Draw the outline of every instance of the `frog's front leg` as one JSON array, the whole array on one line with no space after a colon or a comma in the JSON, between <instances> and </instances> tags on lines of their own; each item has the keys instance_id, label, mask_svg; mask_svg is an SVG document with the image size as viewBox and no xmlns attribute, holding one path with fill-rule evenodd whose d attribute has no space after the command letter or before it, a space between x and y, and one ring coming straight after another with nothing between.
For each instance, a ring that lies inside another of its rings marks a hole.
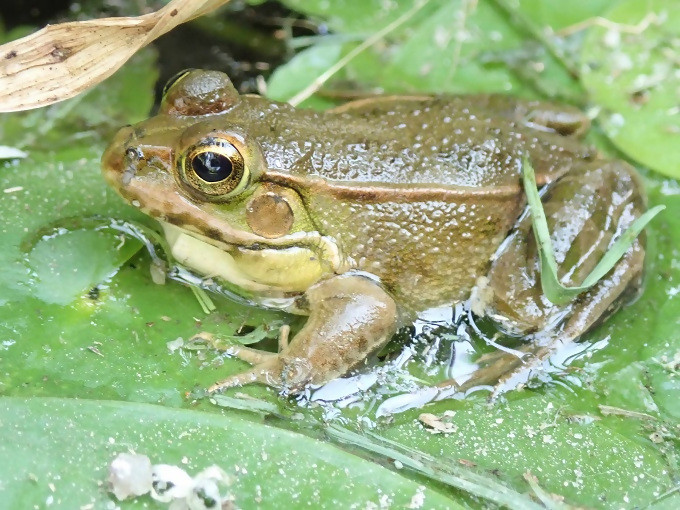
<instances>
[{"instance_id":1,"label":"frog's front leg","mask_svg":"<svg viewBox=\"0 0 680 510\"><path fill-rule=\"evenodd\" d=\"M509 386L525 381L559 345L572 341L617 309L630 293L637 293L640 287L644 260L644 240L639 238L609 273L593 287L562 307L554 305L542 294L539 257L528 214L511 233L493 262L490 271L477 288L477 314L490 316L506 331L513 335L529 336L533 343L521 347L522 356L501 352L482 361L482 366L460 388L464 390L479 385L499 383ZM581 169L569 173L552 185L542 200L548 221L562 283L568 286L579 286L616 239L645 211L642 186L633 169L621 162L608 162L595 160Z\"/></svg>"},{"instance_id":2,"label":"frog's front leg","mask_svg":"<svg viewBox=\"0 0 680 510\"><path fill-rule=\"evenodd\" d=\"M288 345L283 345L278 355L263 356L251 370L228 378L211 386L208 391L212 393L231 387L257 382L292 392L300 391L308 384L321 384L344 374L361 363L368 355L385 345L397 329L397 307L392 297L384 291L380 285L370 278L357 274L346 274L326 279L310 287L299 300L300 306L309 311L309 317L304 326Z\"/></svg>"}]
</instances>

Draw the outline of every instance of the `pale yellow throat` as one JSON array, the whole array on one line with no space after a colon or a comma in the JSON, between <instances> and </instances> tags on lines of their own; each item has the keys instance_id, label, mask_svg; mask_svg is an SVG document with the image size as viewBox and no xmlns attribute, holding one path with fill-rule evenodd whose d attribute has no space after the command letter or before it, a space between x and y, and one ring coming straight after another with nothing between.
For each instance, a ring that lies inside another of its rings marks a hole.
<instances>
[{"instance_id":1,"label":"pale yellow throat","mask_svg":"<svg viewBox=\"0 0 680 510\"><path fill-rule=\"evenodd\" d=\"M311 249L300 247L277 247L254 250L236 246L220 247L214 245L214 241L165 222L161 223L173 256L179 263L205 276L220 278L246 290L261 294L275 295L282 292L303 292L322 277L324 270L322 262Z\"/></svg>"}]
</instances>

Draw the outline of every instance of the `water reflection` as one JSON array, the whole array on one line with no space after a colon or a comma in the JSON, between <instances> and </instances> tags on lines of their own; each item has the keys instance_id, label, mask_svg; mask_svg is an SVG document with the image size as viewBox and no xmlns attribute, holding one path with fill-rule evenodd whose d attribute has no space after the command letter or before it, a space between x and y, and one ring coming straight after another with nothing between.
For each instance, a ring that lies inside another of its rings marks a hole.
<instances>
[{"instance_id":1,"label":"water reflection","mask_svg":"<svg viewBox=\"0 0 680 510\"><path fill-rule=\"evenodd\" d=\"M320 387L312 388L298 402L303 405L323 406L326 419L338 415L340 408L355 408L364 415L371 413L377 418L389 416L445 399L464 399L474 394L481 393L486 396L493 396L521 386L548 384L563 386L571 390L582 385L581 380L569 367L573 362L605 347L610 338L592 342L558 342L553 353L542 362L534 365L527 362L527 370L518 369L501 384L494 386L483 384L467 387L466 383L485 364L485 359L500 355L528 359L525 351L503 345L501 341L512 340L495 333L491 337L485 332L488 328L477 323L465 303L454 306L432 309L420 315L412 330L411 340L398 354L367 372L334 380Z\"/></svg>"}]
</instances>

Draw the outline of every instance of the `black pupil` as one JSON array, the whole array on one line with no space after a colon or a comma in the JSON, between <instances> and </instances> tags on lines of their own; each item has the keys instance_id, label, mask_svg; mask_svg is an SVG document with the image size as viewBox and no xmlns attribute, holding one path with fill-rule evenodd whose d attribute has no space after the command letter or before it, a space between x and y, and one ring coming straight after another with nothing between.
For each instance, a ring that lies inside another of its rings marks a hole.
<instances>
[{"instance_id":1,"label":"black pupil","mask_svg":"<svg viewBox=\"0 0 680 510\"><path fill-rule=\"evenodd\" d=\"M207 182L217 182L225 180L231 175L233 168L231 161L224 155L213 152L203 152L195 156L192 160L192 168L198 177Z\"/></svg>"}]
</instances>

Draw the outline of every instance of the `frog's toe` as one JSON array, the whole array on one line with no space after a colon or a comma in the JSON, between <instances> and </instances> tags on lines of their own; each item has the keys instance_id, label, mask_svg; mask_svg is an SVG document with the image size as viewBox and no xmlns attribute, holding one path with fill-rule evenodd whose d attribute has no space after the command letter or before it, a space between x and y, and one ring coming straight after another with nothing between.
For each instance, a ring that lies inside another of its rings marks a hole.
<instances>
[{"instance_id":1,"label":"frog's toe","mask_svg":"<svg viewBox=\"0 0 680 510\"><path fill-rule=\"evenodd\" d=\"M518 374L526 372L528 366L533 364L533 357L528 355L528 353L513 353L502 351L496 351L480 358L477 362L479 366L470 376L469 378L460 384L456 381L449 381L463 393L474 388L487 387L493 387L494 394L499 393L496 389L500 387L509 386L513 381L517 381L515 387L521 384L522 377Z\"/></svg>"},{"instance_id":2,"label":"frog's toe","mask_svg":"<svg viewBox=\"0 0 680 510\"><path fill-rule=\"evenodd\" d=\"M305 386L312 382L313 369L308 359L293 357L283 357L268 352L268 357L248 371L234 375L213 385L208 388L208 393L220 392L226 389L256 383L262 384L280 390L286 394L294 394L303 390Z\"/></svg>"},{"instance_id":3,"label":"frog's toe","mask_svg":"<svg viewBox=\"0 0 680 510\"><path fill-rule=\"evenodd\" d=\"M561 348L572 343L572 339L564 336L548 338L545 343L524 345L514 352L498 351L482 356L478 361L480 367L463 383L458 386L461 392L465 392L474 388L485 387L491 387L490 399L494 399L499 395L522 386L531 380L542 379L542 375L548 374L561 366L556 360L562 359L560 353L564 352Z\"/></svg>"},{"instance_id":4,"label":"frog's toe","mask_svg":"<svg viewBox=\"0 0 680 510\"><path fill-rule=\"evenodd\" d=\"M225 350L225 353L255 366L263 364L268 361L277 358L277 354L270 352L251 348L244 346L231 346Z\"/></svg>"},{"instance_id":5,"label":"frog's toe","mask_svg":"<svg viewBox=\"0 0 680 510\"><path fill-rule=\"evenodd\" d=\"M517 353L500 352L492 359L484 360L484 364L472 378L464 384L469 388L473 386L476 380L483 380L485 384L493 385L491 397L492 399L501 394L522 386L545 371L545 363L549 363L548 359L558 346L553 345L541 346L527 346L520 348L522 355L518 357Z\"/></svg>"},{"instance_id":6,"label":"frog's toe","mask_svg":"<svg viewBox=\"0 0 680 510\"><path fill-rule=\"evenodd\" d=\"M219 393L229 388L238 387L252 383L257 381L257 375L253 370L249 370L240 374L235 375L211 385L206 391L210 394Z\"/></svg>"},{"instance_id":7,"label":"frog's toe","mask_svg":"<svg viewBox=\"0 0 680 510\"><path fill-rule=\"evenodd\" d=\"M238 387L255 383L263 384L271 387L280 388L282 384L281 376L282 368L281 362L277 354L263 362L256 365L250 370L231 376L210 386L207 391L210 394L221 392L229 388Z\"/></svg>"},{"instance_id":8,"label":"frog's toe","mask_svg":"<svg viewBox=\"0 0 680 510\"><path fill-rule=\"evenodd\" d=\"M201 332L192 337L190 342L195 344L199 343L208 345L211 348L223 352L229 356L235 357L253 365L258 365L277 356L277 354L267 351L256 349L241 345L236 345L222 341L219 337L207 332Z\"/></svg>"}]
</instances>

